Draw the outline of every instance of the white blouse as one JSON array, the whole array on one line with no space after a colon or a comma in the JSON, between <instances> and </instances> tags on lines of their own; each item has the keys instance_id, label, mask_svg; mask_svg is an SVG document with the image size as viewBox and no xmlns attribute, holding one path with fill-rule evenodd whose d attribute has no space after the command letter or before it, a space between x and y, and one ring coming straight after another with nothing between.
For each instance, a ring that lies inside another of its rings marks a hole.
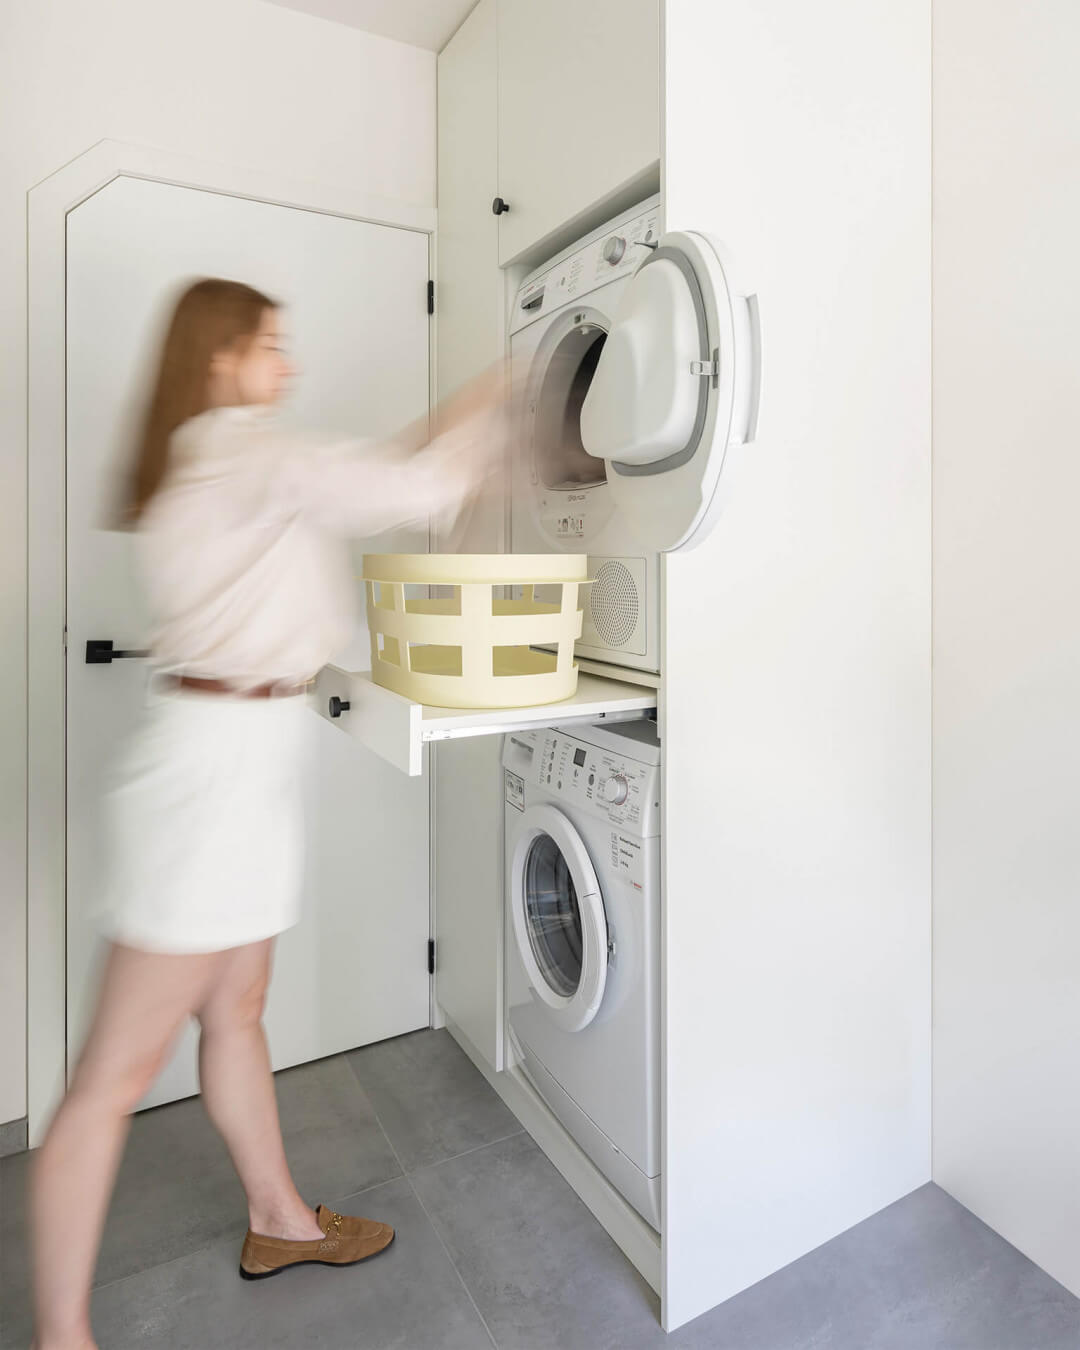
<instances>
[{"instance_id":1,"label":"white blouse","mask_svg":"<svg viewBox=\"0 0 1080 1350\"><path fill-rule=\"evenodd\" d=\"M431 516L450 523L468 500L477 464L476 436L496 434L492 418L477 418L412 455L390 445L298 434L281 426L271 411L254 407L214 408L189 420L173 434L168 475L140 518L137 537L139 561L153 622L150 640L153 664L169 671L232 681L241 689L276 680L300 682L311 678L350 637L355 621L358 589L344 540L426 523Z\"/></svg>"}]
</instances>

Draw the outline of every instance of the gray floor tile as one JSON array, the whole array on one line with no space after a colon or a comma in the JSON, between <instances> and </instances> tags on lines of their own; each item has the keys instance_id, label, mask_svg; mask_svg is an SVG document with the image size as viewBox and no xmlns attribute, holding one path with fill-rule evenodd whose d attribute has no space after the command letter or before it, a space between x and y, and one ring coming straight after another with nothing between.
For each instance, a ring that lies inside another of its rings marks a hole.
<instances>
[{"instance_id":1,"label":"gray floor tile","mask_svg":"<svg viewBox=\"0 0 1080 1350\"><path fill-rule=\"evenodd\" d=\"M24 1152L0 1159L0 1346L4 1350L19 1344L12 1327L24 1324L27 1314L27 1285L28 1265L24 1230L26 1180L31 1154Z\"/></svg>"},{"instance_id":2,"label":"gray floor tile","mask_svg":"<svg viewBox=\"0 0 1080 1350\"><path fill-rule=\"evenodd\" d=\"M529 1137L504 1107L446 1032L425 1031L277 1076L283 1126L298 1184L309 1198L389 1220L400 1230L393 1249L354 1271L300 1270L254 1285L235 1275L245 1208L226 1155L196 1101L175 1104L137 1117L108 1227L94 1300L94 1319L103 1347L165 1346L179 1350L280 1350L311 1345L336 1350L490 1350L492 1342L477 1307L501 1350L1002 1350L1076 1350L1080 1345L1080 1302L935 1186L927 1186L667 1337L659 1328L657 1299ZM14 1349L29 1342L23 1219L28 1153L0 1159L0 1345ZM392 1135L411 1177L403 1179L375 1111Z\"/></svg>"},{"instance_id":3,"label":"gray floor tile","mask_svg":"<svg viewBox=\"0 0 1080 1350\"><path fill-rule=\"evenodd\" d=\"M525 1133L415 1173L411 1179L501 1350L649 1350L666 1345L655 1295L529 1136Z\"/></svg>"},{"instance_id":4,"label":"gray floor tile","mask_svg":"<svg viewBox=\"0 0 1080 1350\"><path fill-rule=\"evenodd\" d=\"M238 1244L220 1242L197 1253L97 1290L91 1315L100 1344L113 1350L152 1346L180 1350L292 1350L310 1347L367 1350L492 1350L492 1341L405 1178L399 1178L357 1197L330 1201L340 1209L374 1215L393 1224L397 1233L394 1245L367 1263L339 1271L311 1265L255 1284L238 1279Z\"/></svg>"},{"instance_id":5,"label":"gray floor tile","mask_svg":"<svg viewBox=\"0 0 1080 1350\"><path fill-rule=\"evenodd\" d=\"M0 1124L0 1158L25 1150L27 1146L27 1122L25 1117Z\"/></svg>"},{"instance_id":6,"label":"gray floor tile","mask_svg":"<svg viewBox=\"0 0 1080 1350\"><path fill-rule=\"evenodd\" d=\"M199 1099L192 1098L135 1116L108 1218L97 1270L97 1283L103 1284L191 1253L226 1236L242 1236L246 1227L246 1204L223 1144L207 1119ZM339 1056L279 1073L276 1080L282 1127L291 1166L300 1192L313 1203L335 1194L352 1193L401 1174L400 1170L366 1097L344 1057ZM24 1233L26 1165L30 1154L0 1160L4 1199L0 1231L0 1299L7 1308L25 1306L27 1274Z\"/></svg>"},{"instance_id":7,"label":"gray floor tile","mask_svg":"<svg viewBox=\"0 0 1080 1350\"><path fill-rule=\"evenodd\" d=\"M445 1029L418 1031L350 1052L349 1059L406 1171L444 1160L520 1131L520 1123Z\"/></svg>"},{"instance_id":8,"label":"gray floor tile","mask_svg":"<svg viewBox=\"0 0 1080 1350\"><path fill-rule=\"evenodd\" d=\"M926 1186L679 1330L668 1339L669 1350L941 1350L1075 1350L1080 1344L1080 1302L937 1187Z\"/></svg>"}]
</instances>

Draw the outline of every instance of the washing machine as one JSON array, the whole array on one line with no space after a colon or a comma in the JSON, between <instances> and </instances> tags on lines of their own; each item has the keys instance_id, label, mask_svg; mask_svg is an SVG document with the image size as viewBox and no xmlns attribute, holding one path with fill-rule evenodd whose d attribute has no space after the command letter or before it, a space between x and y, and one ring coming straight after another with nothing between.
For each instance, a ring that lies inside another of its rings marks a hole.
<instances>
[{"instance_id":1,"label":"washing machine","mask_svg":"<svg viewBox=\"0 0 1080 1350\"><path fill-rule=\"evenodd\" d=\"M660 555L700 544L720 512L737 453L756 436L761 383L761 342L757 299L739 280L727 249L708 234L662 232L659 198L653 197L609 221L525 277L515 297L508 331L516 435L512 475L510 538L512 552L541 553L554 549L589 554L591 578L577 655L596 661L658 674L660 667Z\"/></svg>"},{"instance_id":2,"label":"washing machine","mask_svg":"<svg viewBox=\"0 0 1080 1350\"><path fill-rule=\"evenodd\" d=\"M537 1092L594 1164L654 1228L660 1228L659 986L660 982L660 747L653 722L648 721L567 733L553 728L508 734L504 747L507 1032L513 1054Z\"/></svg>"}]
</instances>

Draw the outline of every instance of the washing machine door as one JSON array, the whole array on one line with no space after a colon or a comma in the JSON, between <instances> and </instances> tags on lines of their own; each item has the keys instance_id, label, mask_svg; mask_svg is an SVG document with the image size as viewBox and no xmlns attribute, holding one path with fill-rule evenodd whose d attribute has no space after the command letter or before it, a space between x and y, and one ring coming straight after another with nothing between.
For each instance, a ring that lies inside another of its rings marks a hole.
<instances>
[{"instance_id":1,"label":"washing machine door","mask_svg":"<svg viewBox=\"0 0 1080 1350\"><path fill-rule=\"evenodd\" d=\"M593 1020L602 1002L607 976L608 942L607 922L598 880L583 841L565 814L544 802L527 809L518 826L511 863L509 904L514 940L535 997L558 1027L571 1032L582 1030Z\"/></svg>"},{"instance_id":2,"label":"washing machine door","mask_svg":"<svg viewBox=\"0 0 1080 1350\"><path fill-rule=\"evenodd\" d=\"M756 436L761 384L761 342L757 297L739 289L730 257L718 241L697 232L669 232L648 252L626 287L583 403L580 420L582 445L589 454L604 462L612 500L648 548L670 553L700 544L714 524L725 497L724 469L731 448L751 442Z\"/></svg>"}]
</instances>

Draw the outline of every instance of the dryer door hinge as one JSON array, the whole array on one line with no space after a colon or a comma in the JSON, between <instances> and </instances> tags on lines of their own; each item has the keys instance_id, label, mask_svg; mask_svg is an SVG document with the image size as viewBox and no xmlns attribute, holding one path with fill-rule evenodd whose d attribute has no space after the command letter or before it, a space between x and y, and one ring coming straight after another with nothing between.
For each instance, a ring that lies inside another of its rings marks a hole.
<instances>
[{"instance_id":1,"label":"dryer door hinge","mask_svg":"<svg viewBox=\"0 0 1080 1350\"><path fill-rule=\"evenodd\" d=\"M435 313L435 284L433 279L427 280L427 311L430 316Z\"/></svg>"},{"instance_id":2,"label":"dryer door hinge","mask_svg":"<svg viewBox=\"0 0 1080 1350\"><path fill-rule=\"evenodd\" d=\"M429 939L428 944L428 973L433 974L435 970L435 943L434 939Z\"/></svg>"}]
</instances>

